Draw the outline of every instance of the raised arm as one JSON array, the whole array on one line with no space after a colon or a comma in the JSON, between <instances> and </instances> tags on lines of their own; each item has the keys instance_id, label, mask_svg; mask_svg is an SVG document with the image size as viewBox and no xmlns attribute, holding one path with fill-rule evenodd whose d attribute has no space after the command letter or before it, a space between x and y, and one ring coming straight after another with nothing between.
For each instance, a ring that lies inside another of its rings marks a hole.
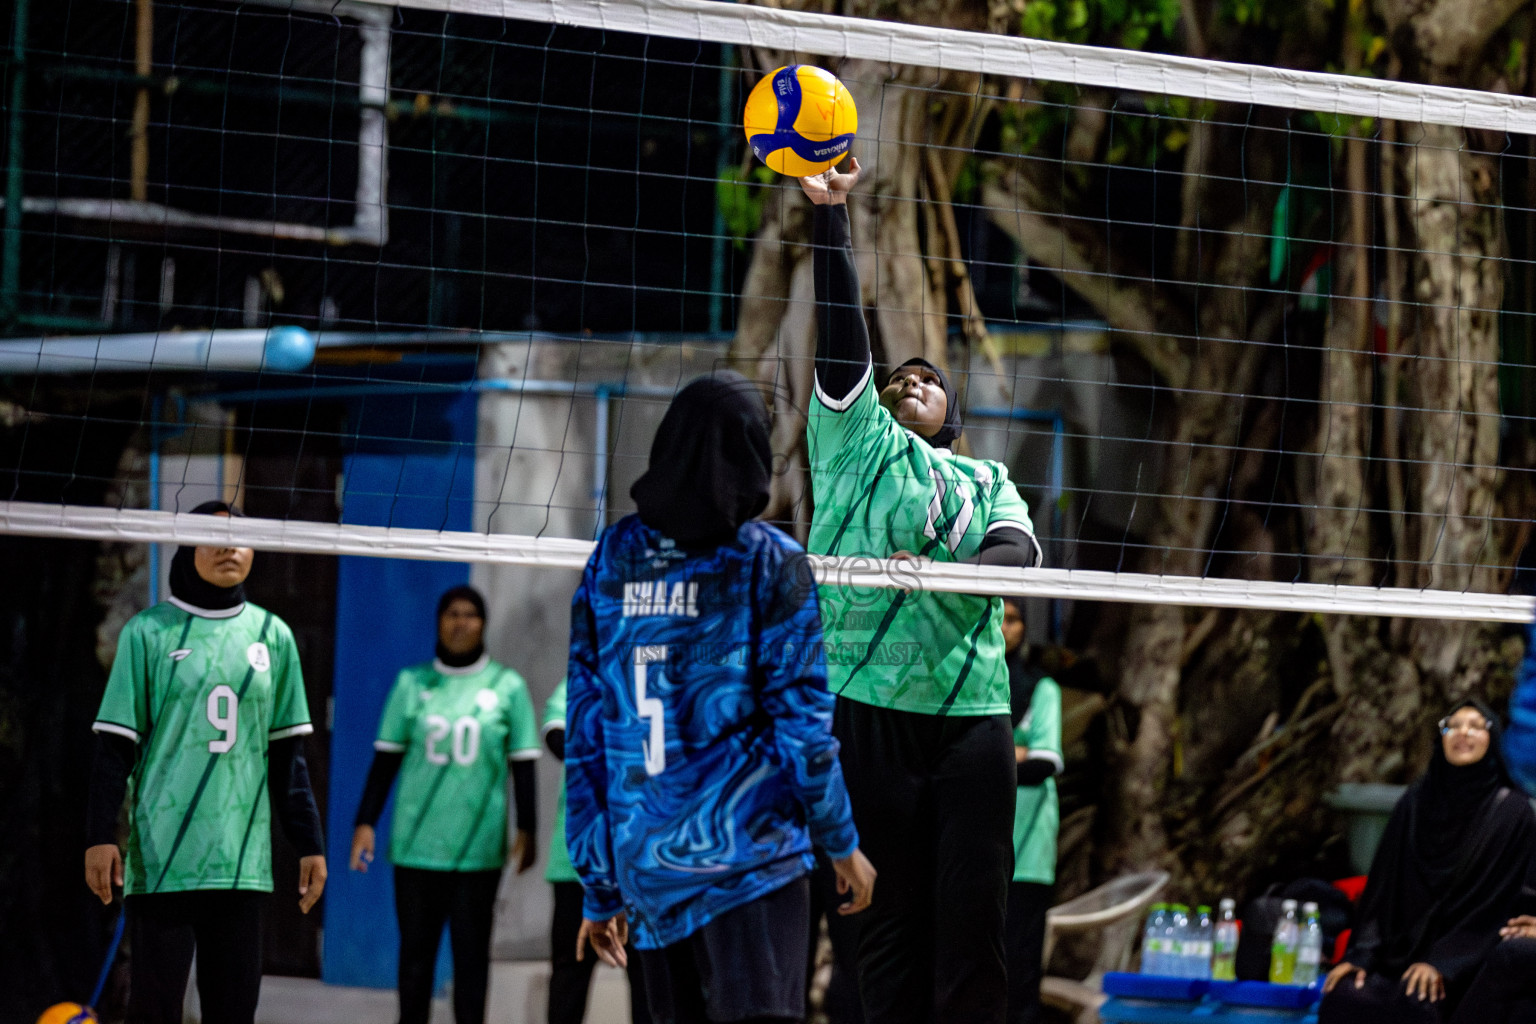
<instances>
[{"instance_id":1,"label":"raised arm","mask_svg":"<svg viewBox=\"0 0 1536 1024\"><path fill-rule=\"evenodd\" d=\"M835 170L801 179L802 187L815 205L813 232L813 273L817 304L816 384L829 403L842 403L865 381L871 367L870 343L860 300L860 288L852 253L850 227L846 203L847 194L858 180L860 168L857 159L852 159L849 173L838 174Z\"/></svg>"}]
</instances>

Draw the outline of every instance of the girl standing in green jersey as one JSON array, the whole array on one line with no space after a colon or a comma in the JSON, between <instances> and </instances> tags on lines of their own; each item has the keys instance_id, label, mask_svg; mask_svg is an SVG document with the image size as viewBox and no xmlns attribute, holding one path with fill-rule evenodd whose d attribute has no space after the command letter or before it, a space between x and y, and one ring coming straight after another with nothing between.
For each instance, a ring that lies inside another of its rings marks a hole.
<instances>
[{"instance_id":1,"label":"girl standing in green jersey","mask_svg":"<svg viewBox=\"0 0 1536 1024\"><path fill-rule=\"evenodd\" d=\"M560 764L561 779L545 877L554 889L554 908L551 921L551 973L548 991L548 1024L581 1024L585 1016L592 977L598 960L594 956L577 960L575 951L582 921L583 892L579 876L572 865L565 833L565 813L566 795L564 776L567 682L563 678L546 702L541 732L545 745ZM626 970L630 991L631 1024L651 1024L639 958L629 946Z\"/></svg>"},{"instance_id":2,"label":"girl standing in green jersey","mask_svg":"<svg viewBox=\"0 0 1536 1024\"><path fill-rule=\"evenodd\" d=\"M481 594L467 585L445 591L437 604L438 640L435 660L403 669L388 696L375 745L376 752L355 821L350 863L353 870L366 871L375 853L375 828L397 774L400 778L390 845L400 943L398 986L401 1024L426 1024L429 1018L437 951L445 924L450 932L454 972L453 1002L456 1024L482 1024L485 1013L495 901L503 866L508 860L506 790L510 765L516 809L517 837L510 854L521 874L535 861L536 810L534 764L539 755L536 720L526 684L517 672L490 659L483 646L485 607Z\"/></svg>"},{"instance_id":3,"label":"girl standing in green jersey","mask_svg":"<svg viewBox=\"0 0 1536 1024\"><path fill-rule=\"evenodd\" d=\"M1004 931L1006 897L1014 860L1010 834L1015 805L1015 762L998 598L917 590L831 586L821 587L829 688L837 697L833 728L859 834L881 873L881 894L860 922L860 991L869 1024L1003 1024L1007 1006ZM941 369L921 358L908 359L886 375L875 375L846 202L860 172L857 159L846 174L832 171L800 180L813 204L813 276L817 299L817 346L807 436L814 509L807 546L813 553L864 559L908 558L1017 567L1038 565L1041 558L1026 505L1001 463L963 457L952 450L962 428L957 392Z\"/></svg>"},{"instance_id":4,"label":"girl standing in green jersey","mask_svg":"<svg viewBox=\"0 0 1536 1024\"><path fill-rule=\"evenodd\" d=\"M1055 777L1063 770L1060 685L1028 665L1022 600L1003 597L1005 639L1018 781L1013 834L1015 861L1009 890L1006 921L1009 997L1008 1024L1037 1024L1042 1012L1040 997L1047 912L1053 902L1059 820L1059 809Z\"/></svg>"},{"instance_id":5,"label":"girl standing in green jersey","mask_svg":"<svg viewBox=\"0 0 1536 1024\"><path fill-rule=\"evenodd\" d=\"M132 957L128 1021L132 1024L179 1024L194 951L203 1018L211 1024L251 1024L261 985L261 910L272 885L270 819L275 814L301 858L300 909L307 914L323 893L326 874L320 824L300 743L312 730L297 649L289 627L276 615L245 600L243 586L253 563L252 549L230 546L180 547L171 563L170 598L134 616L124 627L94 729L97 735L87 822L86 882L104 903L110 903L114 885L123 886ZM126 859L116 844L116 825L126 794L130 810ZM224 502L208 502L192 512L228 516L232 510Z\"/></svg>"}]
</instances>

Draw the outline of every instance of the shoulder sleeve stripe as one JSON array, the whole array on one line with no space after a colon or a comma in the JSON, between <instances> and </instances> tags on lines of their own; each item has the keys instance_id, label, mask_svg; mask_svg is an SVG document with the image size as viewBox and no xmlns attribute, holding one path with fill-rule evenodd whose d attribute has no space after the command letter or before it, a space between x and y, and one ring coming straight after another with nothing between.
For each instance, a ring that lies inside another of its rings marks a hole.
<instances>
[{"instance_id":1,"label":"shoulder sleeve stripe","mask_svg":"<svg viewBox=\"0 0 1536 1024\"><path fill-rule=\"evenodd\" d=\"M1028 759L1045 761L1053 765L1055 774L1061 773L1064 769L1064 763L1062 757L1053 751L1043 749L1039 750L1031 749Z\"/></svg>"},{"instance_id":2,"label":"shoulder sleeve stripe","mask_svg":"<svg viewBox=\"0 0 1536 1024\"><path fill-rule=\"evenodd\" d=\"M102 721L96 721L92 726L92 731L96 733L109 733L123 736L137 743L140 739L139 733L134 729L114 723Z\"/></svg>"},{"instance_id":3,"label":"shoulder sleeve stripe","mask_svg":"<svg viewBox=\"0 0 1536 1024\"><path fill-rule=\"evenodd\" d=\"M538 760L542 755L541 749L537 748L529 748L525 749L515 750L509 753L508 758L509 762Z\"/></svg>"},{"instance_id":4,"label":"shoulder sleeve stripe","mask_svg":"<svg viewBox=\"0 0 1536 1024\"><path fill-rule=\"evenodd\" d=\"M392 753L404 753L407 749L405 744L380 739L376 739L373 745L376 751Z\"/></svg>"},{"instance_id":5,"label":"shoulder sleeve stripe","mask_svg":"<svg viewBox=\"0 0 1536 1024\"><path fill-rule=\"evenodd\" d=\"M314 732L314 727L312 723L305 722L287 727L269 730L269 740L276 740L290 737L310 734Z\"/></svg>"},{"instance_id":6,"label":"shoulder sleeve stripe","mask_svg":"<svg viewBox=\"0 0 1536 1024\"><path fill-rule=\"evenodd\" d=\"M563 719L549 721L543 724L539 734L541 739L545 737L551 732L557 729L563 731L566 729L566 721Z\"/></svg>"},{"instance_id":7,"label":"shoulder sleeve stripe","mask_svg":"<svg viewBox=\"0 0 1536 1024\"><path fill-rule=\"evenodd\" d=\"M824 406L838 413L846 412L857 400L869 385L871 380L873 367L871 363L866 366L863 376L847 396L839 400L833 399L823 390L817 377L813 373L813 387L816 398Z\"/></svg>"}]
</instances>

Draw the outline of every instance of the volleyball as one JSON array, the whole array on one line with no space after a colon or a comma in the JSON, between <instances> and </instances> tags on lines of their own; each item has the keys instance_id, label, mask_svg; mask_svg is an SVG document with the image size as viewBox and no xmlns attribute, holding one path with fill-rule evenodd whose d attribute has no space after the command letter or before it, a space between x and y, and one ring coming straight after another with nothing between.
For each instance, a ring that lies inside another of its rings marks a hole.
<instances>
[{"instance_id":1,"label":"volleyball","mask_svg":"<svg viewBox=\"0 0 1536 1024\"><path fill-rule=\"evenodd\" d=\"M98 1020L97 1014L89 1008L75 1003L60 1003L46 1009L38 1019L36 1024L95 1024Z\"/></svg>"},{"instance_id":2,"label":"volleyball","mask_svg":"<svg viewBox=\"0 0 1536 1024\"><path fill-rule=\"evenodd\" d=\"M826 171L845 156L857 131L857 112L851 94L833 74L811 65L792 65L779 68L761 80L749 94L744 114L744 131L755 155L774 171L797 178Z\"/></svg>"}]
</instances>

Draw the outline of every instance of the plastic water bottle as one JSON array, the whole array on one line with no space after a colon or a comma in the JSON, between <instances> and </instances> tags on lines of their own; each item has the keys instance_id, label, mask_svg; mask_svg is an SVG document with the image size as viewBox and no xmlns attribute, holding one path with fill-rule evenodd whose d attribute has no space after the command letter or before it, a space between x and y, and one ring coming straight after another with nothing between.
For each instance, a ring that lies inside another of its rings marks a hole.
<instances>
[{"instance_id":1,"label":"plastic water bottle","mask_svg":"<svg viewBox=\"0 0 1536 1024\"><path fill-rule=\"evenodd\" d=\"M1210 980L1212 976L1212 962L1214 942L1214 926L1211 909L1208 905L1199 905L1196 909L1196 918L1192 928L1194 939L1194 953L1190 960L1190 972L1188 976L1200 980Z\"/></svg>"},{"instance_id":2,"label":"plastic water bottle","mask_svg":"<svg viewBox=\"0 0 1536 1024\"><path fill-rule=\"evenodd\" d=\"M1288 985L1293 984L1297 962L1299 938L1299 926L1297 918L1297 900L1287 899L1282 902L1282 918L1277 924L1272 943L1269 974L1270 983Z\"/></svg>"},{"instance_id":3,"label":"plastic water bottle","mask_svg":"<svg viewBox=\"0 0 1536 1024\"><path fill-rule=\"evenodd\" d=\"M1168 905L1164 903L1157 903L1152 906L1144 927L1141 966L1141 974L1160 975L1166 973L1166 956L1164 952L1164 933L1168 916Z\"/></svg>"},{"instance_id":4,"label":"plastic water bottle","mask_svg":"<svg viewBox=\"0 0 1536 1024\"><path fill-rule=\"evenodd\" d=\"M1314 902L1308 902L1302 905L1304 924L1300 932L1297 953L1297 960L1292 983L1297 986L1308 987L1316 983L1319 974L1322 955L1323 935L1319 918L1319 905Z\"/></svg>"},{"instance_id":5,"label":"plastic water bottle","mask_svg":"<svg viewBox=\"0 0 1536 1024\"><path fill-rule=\"evenodd\" d=\"M1174 977L1187 978L1192 976L1190 968L1193 936L1189 920L1189 907L1183 904L1175 904L1171 906L1172 928L1171 936L1173 953L1171 969L1165 972Z\"/></svg>"},{"instance_id":6,"label":"plastic water bottle","mask_svg":"<svg viewBox=\"0 0 1536 1024\"><path fill-rule=\"evenodd\" d=\"M1236 981L1235 962L1238 939L1238 929L1235 917L1235 901L1230 898L1223 898L1219 905L1219 919L1214 928L1213 956L1211 976L1213 980L1224 981Z\"/></svg>"}]
</instances>

